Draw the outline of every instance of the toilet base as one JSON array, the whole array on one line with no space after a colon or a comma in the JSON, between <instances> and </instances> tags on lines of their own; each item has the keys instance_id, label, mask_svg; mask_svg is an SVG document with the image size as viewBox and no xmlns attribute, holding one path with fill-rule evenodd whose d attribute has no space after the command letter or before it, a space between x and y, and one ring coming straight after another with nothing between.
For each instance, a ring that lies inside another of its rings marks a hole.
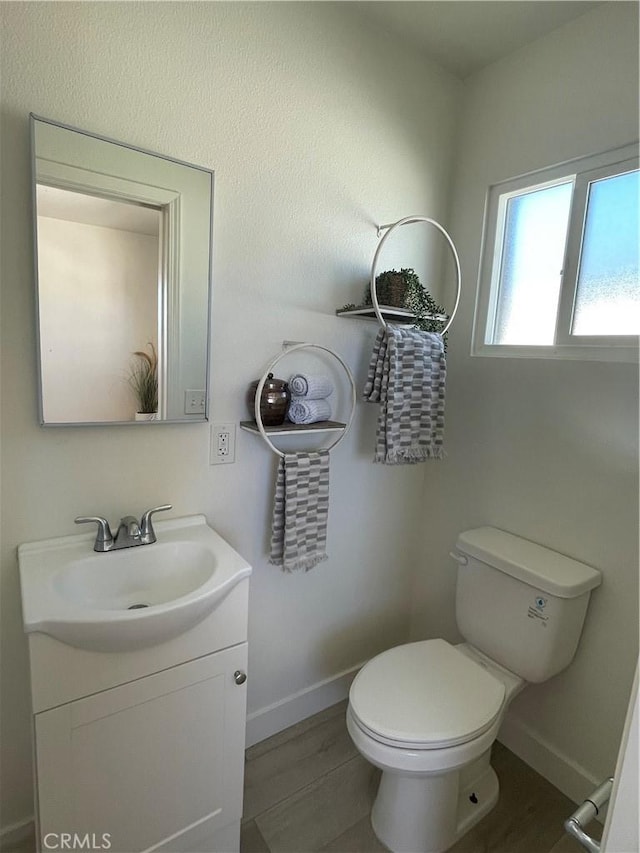
<instances>
[{"instance_id":1,"label":"toilet base","mask_svg":"<svg viewBox=\"0 0 640 853\"><path fill-rule=\"evenodd\" d=\"M490 749L484 755L467 767L437 775L406 775L384 770L371 816L372 827L378 839L394 853L443 853L465 834L496 805L499 790L498 779L489 763Z\"/></svg>"}]
</instances>

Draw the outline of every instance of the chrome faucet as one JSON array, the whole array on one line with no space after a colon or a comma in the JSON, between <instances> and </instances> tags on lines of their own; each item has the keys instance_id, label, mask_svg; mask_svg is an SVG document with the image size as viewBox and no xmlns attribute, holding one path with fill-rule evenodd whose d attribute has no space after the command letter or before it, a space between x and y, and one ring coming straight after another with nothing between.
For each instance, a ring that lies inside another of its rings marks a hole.
<instances>
[{"instance_id":1,"label":"chrome faucet","mask_svg":"<svg viewBox=\"0 0 640 853\"><path fill-rule=\"evenodd\" d=\"M141 531L137 520L132 516L125 516L120 521L113 545L113 549L131 547L142 544L141 539Z\"/></svg>"},{"instance_id":2,"label":"chrome faucet","mask_svg":"<svg viewBox=\"0 0 640 853\"><path fill-rule=\"evenodd\" d=\"M132 516L126 516L121 519L115 538L113 537L108 521L104 518L95 516L77 517L75 523L95 522L99 525L93 550L101 553L119 549L155 543L156 537L152 522L152 515L157 512L171 510L173 505L161 505L145 512L142 516L140 523Z\"/></svg>"}]
</instances>

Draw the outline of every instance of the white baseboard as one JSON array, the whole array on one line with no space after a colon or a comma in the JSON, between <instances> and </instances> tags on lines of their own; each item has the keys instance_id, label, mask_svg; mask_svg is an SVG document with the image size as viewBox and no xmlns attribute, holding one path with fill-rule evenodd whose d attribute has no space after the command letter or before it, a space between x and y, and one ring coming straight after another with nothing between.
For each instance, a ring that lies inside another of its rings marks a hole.
<instances>
[{"instance_id":1,"label":"white baseboard","mask_svg":"<svg viewBox=\"0 0 640 853\"><path fill-rule=\"evenodd\" d=\"M499 731L498 740L574 802L579 804L583 802L603 780L597 778L546 740L529 726L508 712Z\"/></svg>"},{"instance_id":2,"label":"white baseboard","mask_svg":"<svg viewBox=\"0 0 640 853\"><path fill-rule=\"evenodd\" d=\"M246 744L247 748L331 706L347 698L350 685L363 662L289 696L271 705L250 713L247 717L246 736Z\"/></svg>"},{"instance_id":3,"label":"white baseboard","mask_svg":"<svg viewBox=\"0 0 640 853\"><path fill-rule=\"evenodd\" d=\"M26 845L28 841L35 839L35 826L33 818L28 818L23 821L16 823L4 828L0 829L0 851L11 851Z\"/></svg>"}]
</instances>

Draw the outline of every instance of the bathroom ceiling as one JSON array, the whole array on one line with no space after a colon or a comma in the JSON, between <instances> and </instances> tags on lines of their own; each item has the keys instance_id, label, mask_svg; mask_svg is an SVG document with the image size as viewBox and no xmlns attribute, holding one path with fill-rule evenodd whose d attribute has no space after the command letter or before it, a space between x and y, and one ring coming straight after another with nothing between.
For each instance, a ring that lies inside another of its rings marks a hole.
<instances>
[{"instance_id":1,"label":"bathroom ceiling","mask_svg":"<svg viewBox=\"0 0 640 853\"><path fill-rule=\"evenodd\" d=\"M377 0L375 2L354 2L352 7L379 27L407 40L444 68L459 77L463 78L604 3L594 2L543 0L416 0L392 2ZM619 0L604 0L611 3Z\"/></svg>"}]
</instances>

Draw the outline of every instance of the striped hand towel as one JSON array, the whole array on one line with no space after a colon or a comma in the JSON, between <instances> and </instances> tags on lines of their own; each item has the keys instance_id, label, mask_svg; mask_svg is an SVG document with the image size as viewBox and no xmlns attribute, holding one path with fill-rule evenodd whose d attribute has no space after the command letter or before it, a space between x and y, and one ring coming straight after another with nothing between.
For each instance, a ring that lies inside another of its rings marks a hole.
<instances>
[{"instance_id":1,"label":"striped hand towel","mask_svg":"<svg viewBox=\"0 0 640 853\"><path fill-rule=\"evenodd\" d=\"M389 464L403 464L420 462L430 458L440 458L444 455L443 443L446 366L442 336L413 328L390 327L380 330L375 342L363 396L365 400L380 403L374 461Z\"/></svg>"},{"instance_id":2,"label":"striped hand towel","mask_svg":"<svg viewBox=\"0 0 640 853\"><path fill-rule=\"evenodd\" d=\"M301 569L308 570L328 558L325 550L329 492L329 452L325 451L290 454L280 458L277 475L272 527L270 563L281 566L283 570L289 572Z\"/></svg>"}]
</instances>

